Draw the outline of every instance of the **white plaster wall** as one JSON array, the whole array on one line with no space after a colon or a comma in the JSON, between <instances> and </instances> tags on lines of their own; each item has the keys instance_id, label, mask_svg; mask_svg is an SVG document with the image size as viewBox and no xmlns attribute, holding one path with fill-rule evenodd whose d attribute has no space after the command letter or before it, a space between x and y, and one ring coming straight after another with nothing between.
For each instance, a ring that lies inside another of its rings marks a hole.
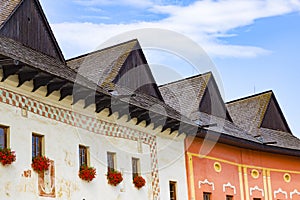
<instances>
[{"instance_id":1,"label":"white plaster wall","mask_svg":"<svg viewBox=\"0 0 300 200\"><path fill-rule=\"evenodd\" d=\"M27 118L21 116L21 109L0 102L0 124L5 125L10 127L10 145L12 149L16 151L17 161L10 166L4 167L0 164L0 199L51 199L53 198L38 197L37 174L32 171L32 175L29 179L21 175L26 170L31 170L31 137L32 133L36 133L44 135L45 143L45 155L55 161L56 185L56 199L88 200L101 199L110 200L121 199L152 199L151 172L151 162L149 145L142 144L143 153L138 153L137 142L124 139L109 137L97 134L59 122L28 112ZM148 133L157 136L158 158L160 186L160 200L169 200L169 181L177 181L177 196L179 200L183 200L188 199L186 173L184 153L184 134L179 137L174 134L170 135L168 130L160 134L160 128L153 130L153 124L145 128L143 123L137 127L134 120L126 123L126 117L122 117L117 123L135 130ZM17 76L12 76L7 80L0 84L1 87L54 106L76 111L108 122L115 123L114 116L108 118L105 110L99 114L95 114L93 105L83 110L83 104L80 102L74 106L71 106L71 96L59 102L59 93L55 92L45 99L46 88L42 87L34 93L31 93L32 87L32 82L27 82L19 88L17 88ZM93 181L88 183L78 178L79 160L78 150L79 144L88 146L90 150L90 164L97 169L97 176ZM116 152L117 156L117 168L123 172L124 181L118 187L113 187L107 184L106 175L106 155L107 151ZM136 189L132 183L131 170L131 157L140 158L142 175L146 180L146 186L139 190Z\"/></svg>"},{"instance_id":2,"label":"white plaster wall","mask_svg":"<svg viewBox=\"0 0 300 200\"><path fill-rule=\"evenodd\" d=\"M4 167L0 164L0 193L1 199L49 199L36 196L38 192L37 185L37 174L32 171L32 178L26 178L22 176L23 172L27 170L31 170L31 137L32 133L36 133L44 135L45 147L45 155L55 161L56 179L56 189L57 199L87 199L98 199L95 197L105 197L105 199L127 199L131 197L135 199L149 199L148 191L151 183L151 177L149 173L151 168L150 161L149 149L148 145L143 145L143 150L144 154L137 153L137 142L124 139L109 138L105 136L99 135L42 117L29 113L28 118L22 117L19 109L0 103L0 124L5 125L10 127L10 146L12 150L16 151L17 159L12 165ZM89 183L81 180L78 176L79 163L78 162L78 145L81 144L89 147L91 156L90 164L97 169L97 174L96 179ZM113 187L107 184L106 175L106 151L116 152L117 158L117 168L122 170L124 180L122 184L116 187ZM146 179L147 183L147 187L137 190L132 183L131 168L131 157L140 158L142 174ZM124 192L119 191L123 188Z\"/></svg>"},{"instance_id":3,"label":"white plaster wall","mask_svg":"<svg viewBox=\"0 0 300 200\"><path fill-rule=\"evenodd\" d=\"M157 140L158 150L159 173L160 183L160 187L161 191L160 196L162 200L170 200L169 185L169 181L176 181L177 185L177 200L188 200L188 193L185 163L185 156L184 151L185 153L184 141L185 135L177 136L177 131L170 136L168 130L161 134L160 133Z\"/></svg>"}]
</instances>

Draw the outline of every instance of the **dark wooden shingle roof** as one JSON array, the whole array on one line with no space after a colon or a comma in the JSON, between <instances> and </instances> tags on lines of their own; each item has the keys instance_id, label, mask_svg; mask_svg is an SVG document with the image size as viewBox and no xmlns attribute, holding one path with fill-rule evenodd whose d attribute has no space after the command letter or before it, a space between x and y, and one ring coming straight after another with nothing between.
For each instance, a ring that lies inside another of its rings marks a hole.
<instances>
[{"instance_id":1,"label":"dark wooden shingle roof","mask_svg":"<svg viewBox=\"0 0 300 200\"><path fill-rule=\"evenodd\" d=\"M271 91L266 91L266 92L235 100L227 103L227 106L234 123L241 128L246 131L259 140L264 144L290 149L300 150L300 140L292 134L286 121L280 108L273 92Z\"/></svg>"}]
</instances>

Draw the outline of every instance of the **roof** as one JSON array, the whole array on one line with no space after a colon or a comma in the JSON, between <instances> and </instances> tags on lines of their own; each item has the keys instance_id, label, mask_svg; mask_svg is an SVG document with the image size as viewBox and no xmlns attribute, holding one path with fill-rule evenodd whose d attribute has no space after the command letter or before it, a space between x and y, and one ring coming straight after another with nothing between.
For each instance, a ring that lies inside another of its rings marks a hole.
<instances>
[{"instance_id":1,"label":"roof","mask_svg":"<svg viewBox=\"0 0 300 200\"><path fill-rule=\"evenodd\" d=\"M295 149L300 150L300 139L291 134L287 134L286 132L280 131L265 128L261 128L257 130L257 135L260 135L263 142L264 143L268 143L272 144L274 142L276 143L272 145L276 146L291 149Z\"/></svg>"},{"instance_id":2,"label":"roof","mask_svg":"<svg viewBox=\"0 0 300 200\"><path fill-rule=\"evenodd\" d=\"M8 0L10 1L4 0L0 0L0 28L12 14L22 1L23 0Z\"/></svg>"},{"instance_id":3,"label":"roof","mask_svg":"<svg viewBox=\"0 0 300 200\"><path fill-rule=\"evenodd\" d=\"M0 55L2 55L19 61L42 71L48 73L52 75L81 85L90 89L93 89L110 96L114 96L116 98L123 95L131 95L135 92L130 89L125 87L117 89L119 95L113 95L108 92L77 73L72 69L68 67L63 63L56 59L41 53L25 46L11 39L0 36ZM129 98L124 98L119 100L129 103L127 105L127 111L130 106L129 104L137 106L151 111L155 114L160 114L164 116L191 124L193 123L187 118L183 116L178 112L173 109L158 99L153 97L146 94L135 94L135 95Z\"/></svg>"},{"instance_id":4,"label":"roof","mask_svg":"<svg viewBox=\"0 0 300 200\"><path fill-rule=\"evenodd\" d=\"M184 115L188 116L191 120L198 120L199 116L197 114L199 111L205 113L232 121L220 93L217 85L213 76L211 72L201 74L177 81L160 86L159 88L166 103Z\"/></svg>"},{"instance_id":5,"label":"roof","mask_svg":"<svg viewBox=\"0 0 300 200\"><path fill-rule=\"evenodd\" d=\"M159 89L163 97L166 104L167 104L179 112L186 116L191 116L192 113L198 110L200 103L207 87L207 85L213 73L209 72L207 73L194 76L184 79L169 83L159 86Z\"/></svg>"},{"instance_id":6,"label":"roof","mask_svg":"<svg viewBox=\"0 0 300 200\"><path fill-rule=\"evenodd\" d=\"M227 106L234 123L241 128L246 131L259 140L264 144L290 149L300 150L300 140L291 133L289 128L280 108L273 92L274 91L268 91L239 99L232 101L227 103ZM283 130L281 126L277 126L281 124L284 126ZM278 125L273 127L272 124ZM267 120L271 121L268 124Z\"/></svg>"},{"instance_id":7,"label":"roof","mask_svg":"<svg viewBox=\"0 0 300 200\"><path fill-rule=\"evenodd\" d=\"M34 50L30 48L25 46L18 42L8 38L0 36L0 54L19 61L28 65L36 68L55 76L74 82L78 83L86 87L93 89L97 89L105 93L105 91L101 89L94 84L79 75L73 70L67 67L61 62L57 59Z\"/></svg>"},{"instance_id":8,"label":"roof","mask_svg":"<svg viewBox=\"0 0 300 200\"><path fill-rule=\"evenodd\" d=\"M282 112L274 94L273 91L267 91L262 93L257 94L247 97L235 100L227 103L228 110L229 110L234 122L243 129L251 132L251 131L261 127L268 128L275 130L285 131L283 132L291 133L291 131Z\"/></svg>"},{"instance_id":9,"label":"roof","mask_svg":"<svg viewBox=\"0 0 300 200\"><path fill-rule=\"evenodd\" d=\"M116 76L117 76L120 69L132 50L137 48L138 42L137 40L133 40L113 46L86 54L67 60L67 65L75 71L78 72L93 82L103 87L106 87L108 90L113 89L112 83Z\"/></svg>"},{"instance_id":10,"label":"roof","mask_svg":"<svg viewBox=\"0 0 300 200\"><path fill-rule=\"evenodd\" d=\"M53 33L45 15L41 6L38 0L0 0L0 34L3 36L8 37L20 42L24 45L44 53L58 59L63 62L65 62L65 59ZM25 19L24 16L25 14L31 23L22 23L20 21ZM18 30L19 31L15 31L16 21L19 21ZM26 13L30 13L29 15Z\"/></svg>"},{"instance_id":11,"label":"roof","mask_svg":"<svg viewBox=\"0 0 300 200\"><path fill-rule=\"evenodd\" d=\"M212 131L213 131L238 138L242 138L242 139L258 143L262 143L262 142L246 131L238 127L238 126L231 122L222 118L210 115L207 114L202 112L198 112L198 116L199 122L198 120L199 125L210 125L212 126L208 126L207 130Z\"/></svg>"},{"instance_id":12,"label":"roof","mask_svg":"<svg viewBox=\"0 0 300 200\"><path fill-rule=\"evenodd\" d=\"M255 131L255 129L260 127L262 123L266 110L271 98L272 92L273 91L269 91L247 97L239 99L226 103L229 112L235 124L236 124L243 129L247 131L251 132Z\"/></svg>"}]
</instances>

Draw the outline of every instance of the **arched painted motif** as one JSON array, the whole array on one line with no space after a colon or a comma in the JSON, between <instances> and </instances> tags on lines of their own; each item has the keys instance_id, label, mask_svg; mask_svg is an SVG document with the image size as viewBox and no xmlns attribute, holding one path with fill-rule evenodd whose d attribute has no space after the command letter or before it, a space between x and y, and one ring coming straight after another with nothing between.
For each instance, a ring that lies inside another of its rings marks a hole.
<instances>
[{"instance_id":1,"label":"arched painted motif","mask_svg":"<svg viewBox=\"0 0 300 200\"><path fill-rule=\"evenodd\" d=\"M213 182L209 182L206 178L204 181L199 181L198 185L199 183L199 188L201 188L201 185L206 184L212 186L212 190L215 190L215 186Z\"/></svg>"},{"instance_id":2,"label":"arched painted motif","mask_svg":"<svg viewBox=\"0 0 300 200\"><path fill-rule=\"evenodd\" d=\"M236 187L230 184L232 183L228 182L227 184L223 184L223 192L226 192L226 187L233 189L235 196L236 194Z\"/></svg>"},{"instance_id":3,"label":"arched painted motif","mask_svg":"<svg viewBox=\"0 0 300 200\"><path fill-rule=\"evenodd\" d=\"M257 191L256 190L262 193L263 198L264 196L264 190L260 188L257 186L250 188L250 194L252 197L253 191Z\"/></svg>"},{"instance_id":4,"label":"arched painted motif","mask_svg":"<svg viewBox=\"0 0 300 200\"><path fill-rule=\"evenodd\" d=\"M280 193L284 194L286 199L288 198L288 195L286 191L283 191L280 187L278 190L274 191L274 198L276 198L279 193Z\"/></svg>"},{"instance_id":5,"label":"arched painted motif","mask_svg":"<svg viewBox=\"0 0 300 200\"><path fill-rule=\"evenodd\" d=\"M296 189L292 192L290 192L290 197L292 200L294 195L299 195L300 197L300 192Z\"/></svg>"}]
</instances>

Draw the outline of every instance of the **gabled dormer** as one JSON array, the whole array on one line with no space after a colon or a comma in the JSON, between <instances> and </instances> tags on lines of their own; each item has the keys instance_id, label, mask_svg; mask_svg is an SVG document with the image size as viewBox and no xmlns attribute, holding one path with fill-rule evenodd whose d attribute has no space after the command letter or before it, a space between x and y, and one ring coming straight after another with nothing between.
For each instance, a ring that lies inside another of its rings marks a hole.
<instances>
[{"instance_id":1,"label":"gabled dormer","mask_svg":"<svg viewBox=\"0 0 300 200\"><path fill-rule=\"evenodd\" d=\"M274 94L273 91L267 91L265 92L236 100L226 103L231 116L235 124L246 130L251 131L260 128L265 128L273 130L280 131L288 133L292 133L283 114Z\"/></svg>"},{"instance_id":2,"label":"gabled dormer","mask_svg":"<svg viewBox=\"0 0 300 200\"><path fill-rule=\"evenodd\" d=\"M199 112L205 113L214 116L231 121L231 119L227 111L226 107L220 94L219 90L211 72L198 75L166 84L159 87L160 90L164 98L166 103L178 111L182 114L189 117L194 120L198 120L199 116Z\"/></svg>"},{"instance_id":3,"label":"gabled dormer","mask_svg":"<svg viewBox=\"0 0 300 200\"><path fill-rule=\"evenodd\" d=\"M67 65L80 74L108 91L113 92L116 94L122 95L122 91L117 91L118 85L119 88L128 89L135 93L145 94L156 98L163 101L162 97L151 71L138 40L134 39L126 42L105 48L67 60Z\"/></svg>"},{"instance_id":4,"label":"gabled dormer","mask_svg":"<svg viewBox=\"0 0 300 200\"><path fill-rule=\"evenodd\" d=\"M47 20L40 4L38 0L0 0L0 35L5 37L10 38L24 45L42 53L48 55L61 61L61 62L65 62L64 57L55 38L53 33Z\"/></svg>"}]
</instances>

